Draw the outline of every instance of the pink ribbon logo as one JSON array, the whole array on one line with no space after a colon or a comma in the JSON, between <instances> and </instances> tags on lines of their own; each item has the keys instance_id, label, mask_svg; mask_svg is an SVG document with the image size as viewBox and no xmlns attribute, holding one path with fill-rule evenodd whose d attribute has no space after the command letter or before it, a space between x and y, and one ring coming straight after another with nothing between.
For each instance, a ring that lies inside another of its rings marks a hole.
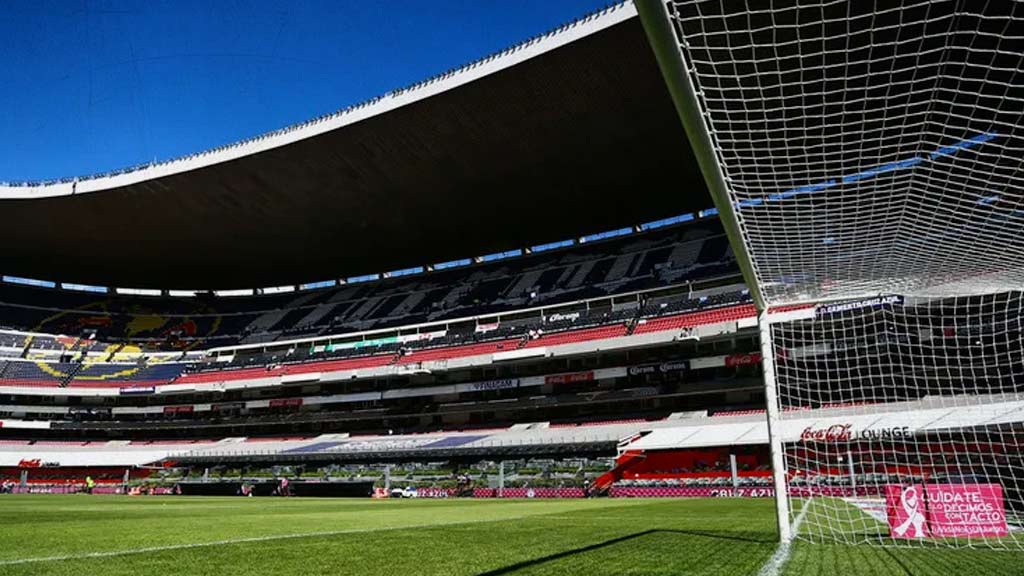
<instances>
[{"instance_id":1,"label":"pink ribbon logo","mask_svg":"<svg viewBox=\"0 0 1024 576\"><path fill-rule=\"evenodd\" d=\"M908 486L902 491L900 499L905 516L904 521L893 529L894 532L897 536L905 538L921 538L926 537L925 528L926 519L922 509L923 500L917 486ZM912 532L908 533L911 528Z\"/></svg>"}]
</instances>

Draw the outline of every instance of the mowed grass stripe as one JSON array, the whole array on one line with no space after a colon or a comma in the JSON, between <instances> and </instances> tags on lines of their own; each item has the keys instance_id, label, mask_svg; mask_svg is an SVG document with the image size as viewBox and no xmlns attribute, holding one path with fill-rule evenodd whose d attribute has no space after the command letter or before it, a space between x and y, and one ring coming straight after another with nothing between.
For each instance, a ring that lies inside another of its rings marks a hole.
<instances>
[{"instance_id":1,"label":"mowed grass stripe","mask_svg":"<svg viewBox=\"0 0 1024 576\"><path fill-rule=\"evenodd\" d=\"M0 566L5 566L84 559L105 558L138 554L148 554L187 549L257 543L304 538L319 538L331 536L400 530L453 527L470 524L513 521L525 518L521 516L498 520L474 520L459 522L396 526L367 529L353 529L330 531L250 537L227 540L177 544L131 549L124 549L101 552L94 552L71 555L22 558L10 560L0 560ZM539 520L550 519L576 519L569 517L531 516Z\"/></svg>"},{"instance_id":2,"label":"mowed grass stripe","mask_svg":"<svg viewBox=\"0 0 1024 576\"><path fill-rule=\"evenodd\" d=\"M596 574L668 574L691 573L686 567L700 559L732 551L738 573L760 562L772 549L770 530L762 530L749 537L737 536L736 527L771 510L771 504L750 501L739 509L723 510L721 503L635 500L601 500L597 501L503 501L486 504L469 501L423 502L408 501L384 503L368 513L394 508L405 512L428 511L446 525L411 528L407 526L384 532L366 532L242 543L200 548L193 547L103 558L77 558L64 561L5 566L9 574L312 574L329 573L362 574L480 574L497 573L577 574L582 568ZM343 514L347 507L357 508L352 501L307 501L312 510L325 507ZM499 510L507 517L493 522L466 522L480 513L492 514ZM293 503L283 507L287 514L294 514ZM270 510L276 501L266 500ZM747 550L737 554L737 545ZM365 510L351 515L360 518ZM657 572L648 571L654 563Z\"/></svg>"},{"instance_id":3,"label":"mowed grass stripe","mask_svg":"<svg viewBox=\"0 0 1024 576\"><path fill-rule=\"evenodd\" d=\"M526 501L422 500L390 501L301 499L65 497L5 497L0 497L0 552L8 560L75 554L68 560L0 565L2 576L120 576L222 574L374 574L387 576L616 575L659 576L672 574L754 576L775 551L774 503L769 499L587 500ZM783 573L794 576L862 574L913 574L943 576L967 574L1024 575L1024 555L980 550L918 550L808 545L797 542ZM121 551L104 557L86 557L82 554ZM168 546L176 547L138 552L135 548ZM248 539L194 547L196 543Z\"/></svg>"},{"instance_id":4,"label":"mowed grass stripe","mask_svg":"<svg viewBox=\"0 0 1024 576\"><path fill-rule=\"evenodd\" d=\"M82 496L3 497L0 501L0 518L16 520L0 523L0 561L32 557L72 555L298 534L359 530L395 529L410 525L445 524L469 520L488 521L593 508L608 509L600 501L566 500L558 502L460 501L457 507L442 501L386 501L318 499L198 498L153 497L141 498ZM618 501L615 509L642 503Z\"/></svg>"}]
</instances>

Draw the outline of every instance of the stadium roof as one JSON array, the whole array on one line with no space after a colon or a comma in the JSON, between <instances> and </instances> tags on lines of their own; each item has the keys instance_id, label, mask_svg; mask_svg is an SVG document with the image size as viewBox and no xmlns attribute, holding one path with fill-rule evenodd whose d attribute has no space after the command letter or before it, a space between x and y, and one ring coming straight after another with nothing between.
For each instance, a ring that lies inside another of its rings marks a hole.
<instances>
[{"instance_id":1,"label":"stadium roof","mask_svg":"<svg viewBox=\"0 0 1024 576\"><path fill-rule=\"evenodd\" d=\"M710 205L710 198L632 3L618 5L465 67L331 115L238 144L181 159L109 174L55 182L0 185L0 240L6 248L2 274L67 282L141 288L227 289L300 283L401 269L567 239L687 213Z\"/></svg>"},{"instance_id":2,"label":"stadium roof","mask_svg":"<svg viewBox=\"0 0 1024 576\"><path fill-rule=\"evenodd\" d=\"M1018 425L1024 421L1024 402L1019 395L994 395L927 397L923 399L879 405L867 405L795 410L783 412L779 434L784 442L846 442L860 439L877 440L886 438L939 433L949 430L971 429L992 426ZM712 422L698 418L682 422L678 427L653 429L643 437L628 446L630 450L676 449L759 444L767 444L769 440L767 418L760 412L755 414L730 417L714 418Z\"/></svg>"}]
</instances>

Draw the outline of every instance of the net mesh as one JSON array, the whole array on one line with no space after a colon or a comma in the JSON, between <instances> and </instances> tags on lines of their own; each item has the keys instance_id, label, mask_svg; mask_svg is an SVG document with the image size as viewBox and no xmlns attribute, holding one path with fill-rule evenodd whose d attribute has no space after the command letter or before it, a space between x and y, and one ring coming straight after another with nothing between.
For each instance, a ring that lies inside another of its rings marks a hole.
<instances>
[{"instance_id":1,"label":"net mesh","mask_svg":"<svg viewBox=\"0 0 1024 576\"><path fill-rule=\"evenodd\" d=\"M668 0L667 12L684 72L689 78L756 283L768 312L761 319L773 450L783 460L774 470L794 537L819 542L953 545L1021 549L1024 512L1024 343L1021 332L1024 279L1024 66L1024 2L975 0L776 0L770 3L735 0ZM842 303L801 309L800 305L823 302Z\"/></svg>"},{"instance_id":2,"label":"net mesh","mask_svg":"<svg viewBox=\"0 0 1024 576\"><path fill-rule=\"evenodd\" d=\"M954 0L777 1L691 0L668 2L668 12L714 148L761 293L769 305L851 298L888 293L940 296L1007 291L1024 287L1024 171L1022 56L1019 47L1024 44L1024 3L1018 1Z\"/></svg>"},{"instance_id":3,"label":"net mesh","mask_svg":"<svg viewBox=\"0 0 1024 576\"><path fill-rule=\"evenodd\" d=\"M876 543L1024 549L1024 427L1020 424L1024 416L1024 295L1017 292L941 299L884 298L812 309L802 317L770 323L784 459L794 537L815 542Z\"/></svg>"}]
</instances>

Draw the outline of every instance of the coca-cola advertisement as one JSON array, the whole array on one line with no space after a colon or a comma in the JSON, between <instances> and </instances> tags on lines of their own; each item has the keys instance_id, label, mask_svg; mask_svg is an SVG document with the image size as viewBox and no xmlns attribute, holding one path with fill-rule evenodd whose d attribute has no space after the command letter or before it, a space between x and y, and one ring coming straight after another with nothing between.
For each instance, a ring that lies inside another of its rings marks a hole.
<instances>
[{"instance_id":1,"label":"coca-cola advertisement","mask_svg":"<svg viewBox=\"0 0 1024 576\"><path fill-rule=\"evenodd\" d=\"M852 438L852 424L835 424L821 428L806 427L801 434L800 440L804 442L810 441L835 443L836 442L849 442Z\"/></svg>"},{"instance_id":2,"label":"coca-cola advertisement","mask_svg":"<svg viewBox=\"0 0 1024 576\"><path fill-rule=\"evenodd\" d=\"M817 428L808 425L801 433L800 442L818 442L833 443L848 442L856 440L894 440L913 437L914 431L908 426L888 426L855 430L851 423L839 423Z\"/></svg>"},{"instance_id":3,"label":"coca-cola advertisement","mask_svg":"<svg viewBox=\"0 0 1024 576\"><path fill-rule=\"evenodd\" d=\"M726 367L734 367L747 365L760 364L762 357L760 353L751 353L749 354L737 354L726 356L725 361Z\"/></svg>"},{"instance_id":4,"label":"coca-cola advertisement","mask_svg":"<svg viewBox=\"0 0 1024 576\"><path fill-rule=\"evenodd\" d=\"M585 372L580 372L564 374L550 375L545 377L545 384L565 384L590 381L594 380L594 371L583 371Z\"/></svg>"}]
</instances>

